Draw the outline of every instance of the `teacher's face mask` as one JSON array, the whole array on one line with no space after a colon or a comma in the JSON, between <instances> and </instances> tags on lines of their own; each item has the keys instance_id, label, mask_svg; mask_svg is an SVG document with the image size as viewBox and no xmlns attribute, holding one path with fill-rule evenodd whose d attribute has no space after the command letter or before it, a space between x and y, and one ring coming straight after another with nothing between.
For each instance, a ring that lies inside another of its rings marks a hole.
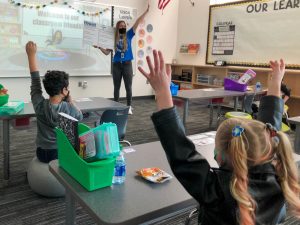
<instances>
[{"instance_id":1,"label":"teacher's face mask","mask_svg":"<svg viewBox=\"0 0 300 225\"><path fill-rule=\"evenodd\" d=\"M125 34L126 32L126 28L120 28L119 31L120 34Z\"/></svg>"}]
</instances>

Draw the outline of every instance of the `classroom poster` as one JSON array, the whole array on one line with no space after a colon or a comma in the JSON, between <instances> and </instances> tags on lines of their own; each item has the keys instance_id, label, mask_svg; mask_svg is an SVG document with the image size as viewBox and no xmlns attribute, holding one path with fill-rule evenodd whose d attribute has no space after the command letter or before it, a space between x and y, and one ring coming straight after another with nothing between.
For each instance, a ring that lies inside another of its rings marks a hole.
<instances>
[{"instance_id":1,"label":"classroom poster","mask_svg":"<svg viewBox=\"0 0 300 225\"><path fill-rule=\"evenodd\" d=\"M114 36L115 30L113 27L100 25L92 22L86 21L84 21L83 34L83 42L86 44L91 45L95 45L100 46L105 49L114 49Z\"/></svg>"}]
</instances>

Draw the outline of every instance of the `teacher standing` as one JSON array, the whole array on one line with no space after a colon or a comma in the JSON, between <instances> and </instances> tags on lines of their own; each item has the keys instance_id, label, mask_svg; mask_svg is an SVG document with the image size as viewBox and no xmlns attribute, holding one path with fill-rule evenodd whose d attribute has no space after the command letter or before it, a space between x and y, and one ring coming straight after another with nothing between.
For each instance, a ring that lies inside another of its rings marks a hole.
<instances>
[{"instance_id":1,"label":"teacher standing","mask_svg":"<svg viewBox=\"0 0 300 225\"><path fill-rule=\"evenodd\" d=\"M115 38L115 50L113 58L113 72L112 72L114 88L114 101L119 101L120 90L122 78L123 78L125 86L126 92L127 106L129 106L129 110L128 114L132 114L132 106L131 108L132 100L132 85L133 73L132 62L133 58L132 47L132 40L136 32L138 25L142 22L149 10L149 3L146 11L139 17L137 19L133 26L127 31L126 22L122 20L118 21L116 25ZM108 55L114 50L110 49L106 49L99 46L93 46L99 49L106 55Z\"/></svg>"}]
</instances>

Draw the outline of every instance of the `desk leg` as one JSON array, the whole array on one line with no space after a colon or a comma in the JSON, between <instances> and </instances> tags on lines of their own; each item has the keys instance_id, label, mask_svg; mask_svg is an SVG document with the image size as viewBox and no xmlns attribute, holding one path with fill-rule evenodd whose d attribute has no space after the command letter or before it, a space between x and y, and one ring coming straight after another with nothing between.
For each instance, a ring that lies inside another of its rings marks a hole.
<instances>
[{"instance_id":1,"label":"desk leg","mask_svg":"<svg viewBox=\"0 0 300 225\"><path fill-rule=\"evenodd\" d=\"M237 111L238 107L238 101L239 97L237 95L234 99L234 111Z\"/></svg>"},{"instance_id":2,"label":"desk leg","mask_svg":"<svg viewBox=\"0 0 300 225\"><path fill-rule=\"evenodd\" d=\"M297 124L296 127L295 137L294 144L295 153L300 154L300 124Z\"/></svg>"},{"instance_id":3,"label":"desk leg","mask_svg":"<svg viewBox=\"0 0 300 225\"><path fill-rule=\"evenodd\" d=\"M245 112L245 105L246 95L243 96L242 105L242 112Z\"/></svg>"},{"instance_id":4,"label":"desk leg","mask_svg":"<svg viewBox=\"0 0 300 225\"><path fill-rule=\"evenodd\" d=\"M4 178L4 182L8 182L10 174L10 163L9 146L10 142L9 135L9 120L5 119L3 121L3 156L4 172L3 170Z\"/></svg>"},{"instance_id":5,"label":"desk leg","mask_svg":"<svg viewBox=\"0 0 300 225\"><path fill-rule=\"evenodd\" d=\"M72 197L70 193L66 188L66 225L74 225L75 223L75 201L73 197Z\"/></svg>"},{"instance_id":6,"label":"desk leg","mask_svg":"<svg viewBox=\"0 0 300 225\"><path fill-rule=\"evenodd\" d=\"M183 124L186 129L186 121L188 114L188 104L189 104L188 100L186 100L184 101L184 105L183 120Z\"/></svg>"},{"instance_id":7,"label":"desk leg","mask_svg":"<svg viewBox=\"0 0 300 225\"><path fill-rule=\"evenodd\" d=\"M210 100L210 111L209 124L209 128L211 128L212 127L213 119L214 106L213 105L212 100Z\"/></svg>"}]
</instances>

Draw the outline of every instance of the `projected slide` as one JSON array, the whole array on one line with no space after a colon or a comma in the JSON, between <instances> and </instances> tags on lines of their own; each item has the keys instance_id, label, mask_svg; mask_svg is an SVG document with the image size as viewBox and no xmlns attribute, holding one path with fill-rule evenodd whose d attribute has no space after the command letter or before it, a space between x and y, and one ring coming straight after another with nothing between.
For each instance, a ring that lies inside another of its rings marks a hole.
<instances>
[{"instance_id":1,"label":"projected slide","mask_svg":"<svg viewBox=\"0 0 300 225\"><path fill-rule=\"evenodd\" d=\"M38 50L37 57L40 70L43 73L48 70L64 70L72 76L97 75L106 75L111 73L111 58L102 54L99 50L83 42L83 27L84 21L89 21L106 26L111 26L111 8L103 10L98 5L96 10L94 5L91 10L103 11L99 16L90 17L84 16L73 9L60 5L48 6L39 10L19 7L10 4L0 0L0 77L9 77L28 76L28 66L27 57L25 51L25 45L30 39L38 44Z\"/></svg>"}]
</instances>

